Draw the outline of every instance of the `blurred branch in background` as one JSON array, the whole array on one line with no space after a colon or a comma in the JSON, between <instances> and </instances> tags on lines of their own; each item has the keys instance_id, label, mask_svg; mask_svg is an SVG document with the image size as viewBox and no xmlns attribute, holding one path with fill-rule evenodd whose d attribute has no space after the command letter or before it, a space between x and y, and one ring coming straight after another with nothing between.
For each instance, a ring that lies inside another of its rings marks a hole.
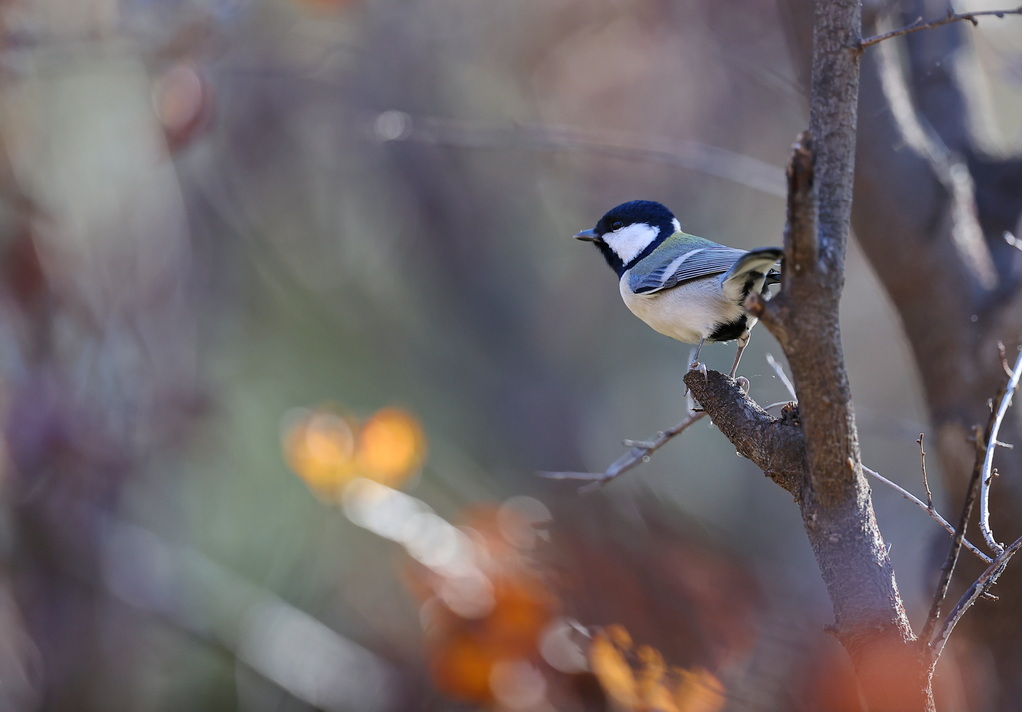
<instances>
[{"instance_id":1,"label":"blurred branch in background","mask_svg":"<svg viewBox=\"0 0 1022 712\"><path fill-rule=\"evenodd\" d=\"M108 518L104 523L105 546L102 578L110 594L138 609L193 636L207 646L225 651L232 659L265 677L299 700L324 711L360 710L378 712L402 709L402 686L396 670L385 660L339 634L311 616L196 551L170 545L149 530Z\"/></svg>"},{"instance_id":2,"label":"blurred branch in background","mask_svg":"<svg viewBox=\"0 0 1022 712\"><path fill-rule=\"evenodd\" d=\"M415 116L395 110L381 112L372 122L372 135L382 141L410 141L467 148L569 152L582 152L599 156L660 163L730 180L740 185L777 197L785 196L784 176L777 166L724 149L697 142L623 132L597 131L574 127L539 124L520 124L507 128L460 120L426 116Z\"/></svg>"}]
</instances>

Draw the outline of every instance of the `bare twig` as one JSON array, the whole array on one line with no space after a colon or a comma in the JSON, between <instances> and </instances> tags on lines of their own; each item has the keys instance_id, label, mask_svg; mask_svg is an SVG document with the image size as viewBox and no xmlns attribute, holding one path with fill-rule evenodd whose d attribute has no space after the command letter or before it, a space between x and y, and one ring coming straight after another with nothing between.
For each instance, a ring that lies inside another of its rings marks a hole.
<instances>
[{"instance_id":1,"label":"bare twig","mask_svg":"<svg viewBox=\"0 0 1022 712\"><path fill-rule=\"evenodd\" d=\"M1012 374L1012 369L1009 363L1008 364L1006 349L1003 342L998 342L998 348L1001 365L1006 377L1011 378Z\"/></svg>"},{"instance_id":2,"label":"bare twig","mask_svg":"<svg viewBox=\"0 0 1022 712\"><path fill-rule=\"evenodd\" d=\"M790 379L784 371L782 366L771 353L767 352L765 358L768 364L774 371L778 378L785 387L790 395L793 401L797 402L797 395L794 387Z\"/></svg>"},{"instance_id":3,"label":"bare twig","mask_svg":"<svg viewBox=\"0 0 1022 712\"><path fill-rule=\"evenodd\" d=\"M572 472L568 471L552 472L544 471L539 473L543 478L558 480L568 480L588 482L597 485L602 485L642 463L648 461L649 457L669 441L706 415L705 411L696 411L690 410L686 418L672 428L657 433L651 441L626 441L626 444L631 445L631 449L615 461L603 473Z\"/></svg>"},{"instance_id":4,"label":"bare twig","mask_svg":"<svg viewBox=\"0 0 1022 712\"><path fill-rule=\"evenodd\" d=\"M980 481L980 528L988 545L998 554L1004 551L1004 546L997 542L992 532L989 521L989 503L990 487L993 476L993 457L997 447L997 438L1004 416L1011 404L1012 396L1022 375L1022 351L1021 349L1008 381L1001 396L992 425L984 443L985 453Z\"/></svg>"},{"instance_id":5,"label":"bare twig","mask_svg":"<svg viewBox=\"0 0 1022 712\"><path fill-rule=\"evenodd\" d=\"M1001 18L1007 15L1022 15L1022 6L1012 9L997 10L960 13L949 11L944 18L926 23L921 16L908 25L901 28L863 39L857 47L861 50L885 40L919 31L926 30L961 21L966 21L978 26L978 18L982 16L993 16Z\"/></svg>"},{"instance_id":6,"label":"bare twig","mask_svg":"<svg viewBox=\"0 0 1022 712\"><path fill-rule=\"evenodd\" d=\"M864 465L862 470L867 474L883 484L893 489L928 514L953 536L956 534L956 529L936 511L931 502L927 504L896 483ZM963 545L979 558L986 563L990 563L993 559L967 540L963 540Z\"/></svg>"},{"instance_id":7,"label":"bare twig","mask_svg":"<svg viewBox=\"0 0 1022 712\"><path fill-rule=\"evenodd\" d=\"M921 432L917 441L919 446L922 478L926 493L928 509L933 510L933 506L932 493L929 486L926 465L926 454L923 441L925 436Z\"/></svg>"},{"instance_id":8,"label":"bare twig","mask_svg":"<svg viewBox=\"0 0 1022 712\"><path fill-rule=\"evenodd\" d=\"M950 634L966 611L981 597L987 593L1003 572L1011 558L1022 548L1022 538L1019 538L1002 550L983 573L970 587L954 607L943 624L939 633L929 644L931 659L935 661L940 655Z\"/></svg>"}]
</instances>

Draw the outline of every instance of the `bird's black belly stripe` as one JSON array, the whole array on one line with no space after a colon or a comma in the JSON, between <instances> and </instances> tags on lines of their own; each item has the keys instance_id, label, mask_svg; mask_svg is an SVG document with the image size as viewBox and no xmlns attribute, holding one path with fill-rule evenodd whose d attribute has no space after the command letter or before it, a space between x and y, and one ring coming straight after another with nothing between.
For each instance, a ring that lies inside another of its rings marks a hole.
<instances>
[{"instance_id":1,"label":"bird's black belly stripe","mask_svg":"<svg viewBox=\"0 0 1022 712\"><path fill-rule=\"evenodd\" d=\"M718 325L708 338L709 341L729 341L738 338L745 331L747 323L747 317L744 313L739 319L731 322Z\"/></svg>"},{"instance_id":2,"label":"bird's black belly stripe","mask_svg":"<svg viewBox=\"0 0 1022 712\"><path fill-rule=\"evenodd\" d=\"M742 316L734 321L718 325L714 331L709 336L708 340L713 341L730 341L738 338L743 334L747 327L748 320L746 314L742 314ZM752 290L758 280L763 279L763 274L756 272L751 272L748 277L744 285L742 292L742 303ZM761 291L766 292L765 285Z\"/></svg>"}]
</instances>

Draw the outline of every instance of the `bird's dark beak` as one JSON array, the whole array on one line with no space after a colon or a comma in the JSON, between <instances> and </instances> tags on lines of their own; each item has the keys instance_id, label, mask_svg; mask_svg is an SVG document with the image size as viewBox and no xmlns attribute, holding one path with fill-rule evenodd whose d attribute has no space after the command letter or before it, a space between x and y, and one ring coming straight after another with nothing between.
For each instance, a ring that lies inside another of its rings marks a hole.
<instances>
[{"instance_id":1,"label":"bird's dark beak","mask_svg":"<svg viewBox=\"0 0 1022 712\"><path fill-rule=\"evenodd\" d=\"M580 232L574 235L576 239L585 241L596 242L600 241L600 238L597 234L593 229L589 229Z\"/></svg>"}]
</instances>

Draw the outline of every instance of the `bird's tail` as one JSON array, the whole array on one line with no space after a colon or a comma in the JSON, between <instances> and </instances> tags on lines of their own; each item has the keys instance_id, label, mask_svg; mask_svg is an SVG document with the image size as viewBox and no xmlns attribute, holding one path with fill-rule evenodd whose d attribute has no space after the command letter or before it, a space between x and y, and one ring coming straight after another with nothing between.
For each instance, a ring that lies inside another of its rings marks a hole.
<instances>
[{"instance_id":1,"label":"bird's tail","mask_svg":"<svg viewBox=\"0 0 1022 712\"><path fill-rule=\"evenodd\" d=\"M751 291L760 291L763 287L780 282L780 272L773 267L783 258L783 248L763 247L748 252L738 259L727 272L720 277L721 284L727 294L733 292L743 297Z\"/></svg>"}]
</instances>

